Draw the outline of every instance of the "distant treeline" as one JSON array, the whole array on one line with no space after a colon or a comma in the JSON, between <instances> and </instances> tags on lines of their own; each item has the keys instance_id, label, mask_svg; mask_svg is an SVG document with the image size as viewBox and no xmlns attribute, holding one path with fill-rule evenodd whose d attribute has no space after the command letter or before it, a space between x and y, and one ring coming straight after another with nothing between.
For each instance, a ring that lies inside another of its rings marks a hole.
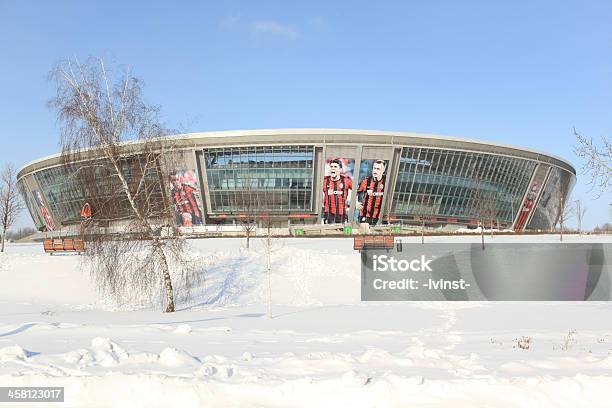
<instances>
[{"instance_id":1,"label":"distant treeline","mask_svg":"<svg viewBox=\"0 0 612 408\"><path fill-rule=\"evenodd\" d=\"M16 241L38 232L35 228L30 227L26 227L24 228L20 228L15 231L11 231L7 232L7 239L10 241Z\"/></svg>"},{"instance_id":2,"label":"distant treeline","mask_svg":"<svg viewBox=\"0 0 612 408\"><path fill-rule=\"evenodd\" d=\"M600 226L596 226L593 231L596 233L607 233L612 232L612 224L610 223L604 223L604 224Z\"/></svg>"}]
</instances>

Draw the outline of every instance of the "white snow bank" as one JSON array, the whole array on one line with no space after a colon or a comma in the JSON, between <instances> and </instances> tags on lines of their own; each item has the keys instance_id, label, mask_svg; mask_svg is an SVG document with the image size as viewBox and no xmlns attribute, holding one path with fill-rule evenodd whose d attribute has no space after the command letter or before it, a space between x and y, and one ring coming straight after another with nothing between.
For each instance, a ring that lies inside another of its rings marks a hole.
<instances>
[{"instance_id":1,"label":"white snow bank","mask_svg":"<svg viewBox=\"0 0 612 408\"><path fill-rule=\"evenodd\" d=\"M353 251L348 240L330 239L321 247L321 243L284 240L274 240L271 255L271 274L274 302L283 305L309 305L355 303L359 301L359 255ZM148 301L134 293L127 304L117 304L111 299L103 297L94 290L88 272L82 264L80 256L50 256L44 253L40 244L9 246L9 253L0 258L0 279L11 284L0 286L0 301L46 304L60 304L72 308L130 311L149 306ZM179 300L178 306L183 308L197 306L233 306L263 303L267 298L267 262L262 239L251 239L251 250L244 249L244 239L222 239L223 246L219 247L216 240L190 240L190 249L205 280L203 285L192 289L192 298L188 301ZM160 309L160 305L152 305L155 309Z\"/></svg>"},{"instance_id":2,"label":"white snow bank","mask_svg":"<svg viewBox=\"0 0 612 408\"><path fill-rule=\"evenodd\" d=\"M28 376L0 376L0 380L4 386L27 386L32 385L65 387L65 403L57 406L102 407L188 407L215 406L268 407L336 407L340 406L369 407L435 406L440 405L457 407L496 406L605 407L609 406L609 391L612 386L612 379L608 376L591 376L579 374L568 378L540 377L526 377L514 379L498 379L491 377L449 380L430 380L418 375L406 377L389 373L373 376L363 372L351 370L323 379L308 377L287 380L276 378L267 378L265 373L253 373L251 377L236 381L228 370L220 371L208 365L208 371L202 369L197 377L178 377L161 374L148 374L113 372L104 375L55 377L39 374Z\"/></svg>"},{"instance_id":3,"label":"white snow bank","mask_svg":"<svg viewBox=\"0 0 612 408\"><path fill-rule=\"evenodd\" d=\"M267 269L261 241L253 238L249 252L243 248L244 239L192 241L193 252L201 258L206 280L190 304L180 303L178 312L166 315L155 309L124 310L108 309L98 294L89 287L89 275L80 269L78 257L48 257L39 246L9 246L9 252L0 258L0 386L65 386L66 402L57 406L99 407L300 406L326 407L481 406L515 406L608 407L612 380L612 308L605 302L359 302L359 259L350 239L297 239L276 241L272 255L272 319L267 318ZM491 242L516 242L517 237L495 237ZM556 242L558 236L537 237L542 242ZM456 237L461 242L478 241L480 237ZM444 242L448 237L428 237L429 242ZM565 237L569 240L595 240L589 237Z\"/></svg>"}]
</instances>

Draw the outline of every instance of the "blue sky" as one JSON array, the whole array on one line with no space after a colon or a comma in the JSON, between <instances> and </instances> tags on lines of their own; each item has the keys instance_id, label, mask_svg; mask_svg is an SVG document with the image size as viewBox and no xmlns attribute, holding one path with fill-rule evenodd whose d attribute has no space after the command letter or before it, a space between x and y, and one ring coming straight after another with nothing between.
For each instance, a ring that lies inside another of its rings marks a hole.
<instances>
[{"instance_id":1,"label":"blue sky","mask_svg":"<svg viewBox=\"0 0 612 408\"><path fill-rule=\"evenodd\" d=\"M0 141L0 163L10 160L19 166L28 161L58 151L58 127L53 113L44 104L54 93L46 75L56 61L69 57L102 56L128 66L145 81L147 101L161 105L167 126L193 131L294 127L330 127L414 131L476 138L538 149L566 158L579 169L582 162L572 153L572 127L594 138L612 137L612 1L526 1L504 2L478 1L309 1L137 2L115 1L0 1ZM598 200L585 184L589 177L580 175L573 196L586 201L588 228L610 220L611 193L604 194ZM29 216L23 216L18 225L30 225Z\"/></svg>"}]
</instances>

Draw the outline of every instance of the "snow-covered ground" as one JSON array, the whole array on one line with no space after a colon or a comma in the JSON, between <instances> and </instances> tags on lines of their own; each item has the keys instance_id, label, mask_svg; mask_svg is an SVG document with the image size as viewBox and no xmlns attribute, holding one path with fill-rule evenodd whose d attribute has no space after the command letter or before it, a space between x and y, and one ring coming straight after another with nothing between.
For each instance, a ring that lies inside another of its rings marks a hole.
<instances>
[{"instance_id":1,"label":"snow-covered ground","mask_svg":"<svg viewBox=\"0 0 612 408\"><path fill-rule=\"evenodd\" d=\"M612 304L593 302L360 302L360 259L348 239L303 239L276 240L273 255L272 289L273 319L267 317L267 277L261 240L253 238L250 251L243 248L245 239L192 240L193 251L199 252L206 280L191 302L179 304L177 313L164 314L155 308L137 308L136 303L116 306L96 293L77 256L47 256L40 245L9 245L7 253L0 255L0 386L66 386L64 407L251 406L375 407L398 406L585 406L609 407L612 394ZM558 242L558 236L499 237L489 242ZM566 236L564 242L612 242L612 237ZM451 238L455 241L478 241L480 236ZM427 242L449 242L447 237L431 237Z\"/></svg>"}]
</instances>

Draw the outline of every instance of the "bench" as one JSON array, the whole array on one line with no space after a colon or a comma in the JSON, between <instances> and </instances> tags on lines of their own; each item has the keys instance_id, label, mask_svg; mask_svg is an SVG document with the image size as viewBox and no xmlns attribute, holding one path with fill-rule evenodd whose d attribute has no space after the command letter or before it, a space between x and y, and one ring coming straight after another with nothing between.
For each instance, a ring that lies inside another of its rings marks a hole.
<instances>
[{"instance_id":1,"label":"bench","mask_svg":"<svg viewBox=\"0 0 612 408\"><path fill-rule=\"evenodd\" d=\"M394 248L394 237L390 235L382 235L378 236L374 235L366 235L362 236L354 236L354 250L371 249L385 249L389 250Z\"/></svg>"},{"instance_id":2,"label":"bench","mask_svg":"<svg viewBox=\"0 0 612 408\"><path fill-rule=\"evenodd\" d=\"M54 238L52 239L46 239L43 241L43 245L45 253L52 255L56 253L71 253L82 254L85 250L84 241L80 239L66 238Z\"/></svg>"}]
</instances>

